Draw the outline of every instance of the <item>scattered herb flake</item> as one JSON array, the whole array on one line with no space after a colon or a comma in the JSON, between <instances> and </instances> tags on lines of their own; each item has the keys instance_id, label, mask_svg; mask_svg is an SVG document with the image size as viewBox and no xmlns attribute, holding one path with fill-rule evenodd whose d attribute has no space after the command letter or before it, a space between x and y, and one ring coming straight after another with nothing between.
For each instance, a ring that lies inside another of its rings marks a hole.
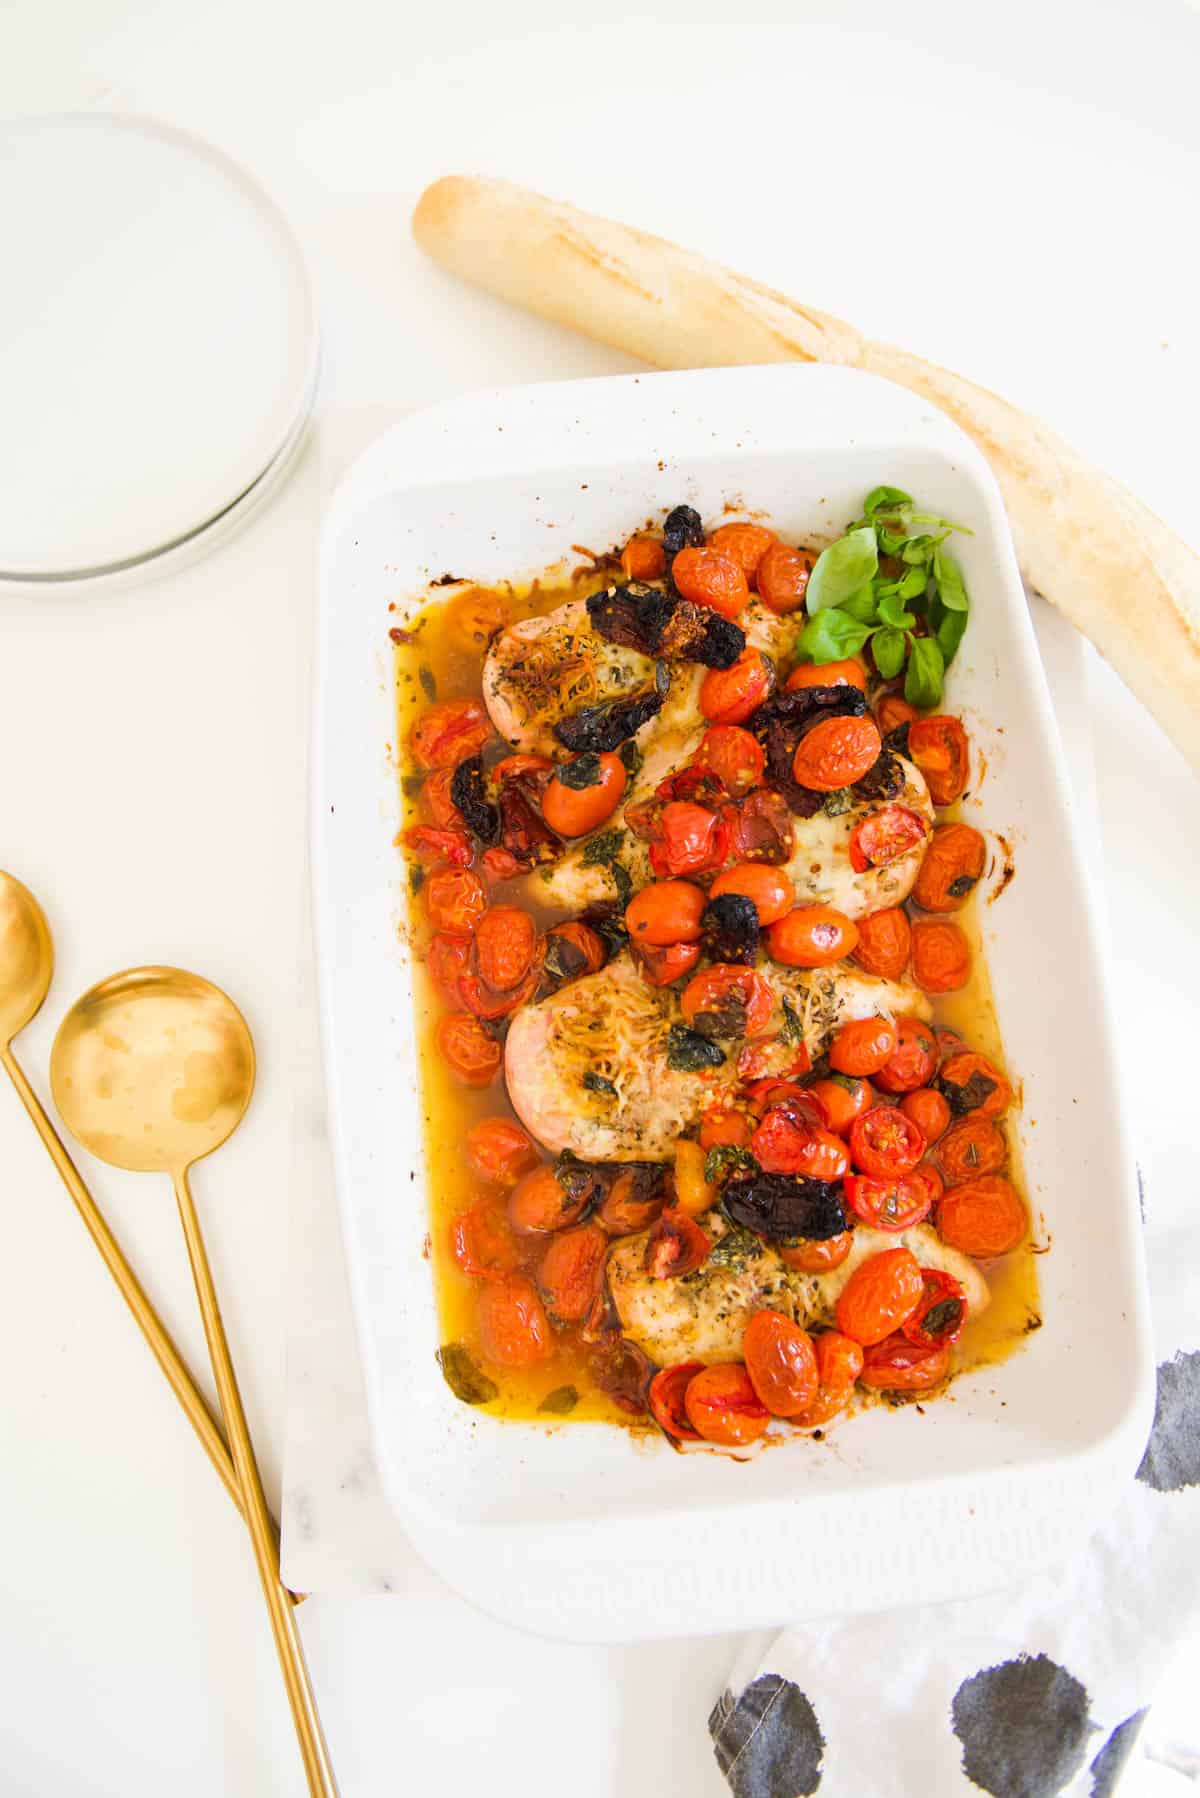
<instances>
[{"instance_id":1,"label":"scattered herb flake","mask_svg":"<svg viewBox=\"0 0 1200 1798\"><path fill-rule=\"evenodd\" d=\"M418 678L427 698L432 702L437 700L437 682L432 670L426 664L421 664L418 670Z\"/></svg>"},{"instance_id":2,"label":"scattered herb flake","mask_svg":"<svg viewBox=\"0 0 1200 1798\"><path fill-rule=\"evenodd\" d=\"M499 1388L477 1365L467 1349L460 1343L447 1343L438 1349L436 1356L447 1384L461 1402L471 1405L487 1404L498 1396Z\"/></svg>"},{"instance_id":3,"label":"scattered herb flake","mask_svg":"<svg viewBox=\"0 0 1200 1798\"><path fill-rule=\"evenodd\" d=\"M617 1097L617 1088L611 1080L590 1070L583 1075L582 1082L585 1089L593 1093L609 1097Z\"/></svg>"},{"instance_id":4,"label":"scattered herb flake","mask_svg":"<svg viewBox=\"0 0 1200 1798\"><path fill-rule=\"evenodd\" d=\"M579 1393L574 1385L567 1384L554 1389L544 1397L538 1406L539 1413L560 1416L568 1415L579 1403Z\"/></svg>"}]
</instances>

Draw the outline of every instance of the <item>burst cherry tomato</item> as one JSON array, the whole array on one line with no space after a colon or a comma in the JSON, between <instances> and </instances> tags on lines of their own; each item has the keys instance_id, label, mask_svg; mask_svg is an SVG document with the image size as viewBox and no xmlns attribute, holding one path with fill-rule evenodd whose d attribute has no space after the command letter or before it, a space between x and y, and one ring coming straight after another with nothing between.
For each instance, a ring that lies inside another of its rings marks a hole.
<instances>
[{"instance_id":1,"label":"burst cherry tomato","mask_svg":"<svg viewBox=\"0 0 1200 1798\"><path fill-rule=\"evenodd\" d=\"M848 917L830 906L813 904L794 908L783 918L770 926L767 932L767 950L772 959L786 966L810 968L824 966L843 959L853 951L858 939L857 927Z\"/></svg>"},{"instance_id":2,"label":"burst cherry tomato","mask_svg":"<svg viewBox=\"0 0 1200 1798\"><path fill-rule=\"evenodd\" d=\"M709 535L709 546L729 556L738 563L751 587L755 585L758 567L764 555L778 540L773 532L764 526L746 522L731 522L719 527Z\"/></svg>"},{"instance_id":3,"label":"burst cherry tomato","mask_svg":"<svg viewBox=\"0 0 1200 1798\"><path fill-rule=\"evenodd\" d=\"M828 1123L824 1109L810 1088L800 1085L795 1079L779 1076L752 1077L746 1088L746 1097L751 1111L756 1118L761 1118L771 1106L786 1104L795 1115L805 1120L814 1127L824 1129Z\"/></svg>"},{"instance_id":4,"label":"burst cherry tomato","mask_svg":"<svg viewBox=\"0 0 1200 1798\"><path fill-rule=\"evenodd\" d=\"M767 549L759 562L756 572L757 589L765 604L777 614L787 614L796 611L803 605L809 578L815 559L813 555L777 541Z\"/></svg>"},{"instance_id":5,"label":"burst cherry tomato","mask_svg":"<svg viewBox=\"0 0 1200 1798\"><path fill-rule=\"evenodd\" d=\"M875 714L881 733L886 734L917 719L920 714L898 693L884 694L875 709Z\"/></svg>"},{"instance_id":6,"label":"burst cherry tomato","mask_svg":"<svg viewBox=\"0 0 1200 1798\"><path fill-rule=\"evenodd\" d=\"M699 1026L705 1033L725 1037L758 1036L765 1030L775 1008L775 996L765 980L751 968L732 964L715 964L696 974L683 991L681 1009L686 1024Z\"/></svg>"},{"instance_id":7,"label":"burst cherry tomato","mask_svg":"<svg viewBox=\"0 0 1200 1798\"><path fill-rule=\"evenodd\" d=\"M717 813L706 807L686 800L674 800L663 806L658 826L658 835L650 845L650 861L656 876L661 879L708 871L721 865L726 853L727 833Z\"/></svg>"},{"instance_id":8,"label":"burst cherry tomato","mask_svg":"<svg viewBox=\"0 0 1200 1798\"><path fill-rule=\"evenodd\" d=\"M912 1342L902 1333L897 1333L865 1351L863 1368L859 1377L863 1385L875 1390L892 1391L928 1391L941 1384L949 1373L951 1353L950 1347L931 1347Z\"/></svg>"},{"instance_id":9,"label":"burst cherry tomato","mask_svg":"<svg viewBox=\"0 0 1200 1798\"><path fill-rule=\"evenodd\" d=\"M457 996L460 1003L477 1018L491 1023L508 1016L532 997L538 984L538 974L532 968L518 985L506 991L497 992L473 973L467 973L458 982Z\"/></svg>"},{"instance_id":10,"label":"burst cherry tomato","mask_svg":"<svg viewBox=\"0 0 1200 1798\"><path fill-rule=\"evenodd\" d=\"M854 961L867 972L884 978L896 980L902 978L909 961L911 938L909 919L905 911L898 906L880 910L858 920L858 941L853 952Z\"/></svg>"},{"instance_id":11,"label":"burst cherry tomato","mask_svg":"<svg viewBox=\"0 0 1200 1798\"><path fill-rule=\"evenodd\" d=\"M701 918L708 898L700 887L681 880L669 880L655 883L645 888L630 901L625 910L625 921L634 945L648 944L655 947L698 942L701 935Z\"/></svg>"},{"instance_id":12,"label":"burst cherry tomato","mask_svg":"<svg viewBox=\"0 0 1200 1798\"><path fill-rule=\"evenodd\" d=\"M923 1292L923 1280L920 1267L910 1250L902 1246L870 1256L858 1265L843 1288L836 1305L837 1329L865 1347L881 1341L893 1331L898 1330L918 1306Z\"/></svg>"},{"instance_id":13,"label":"burst cherry tomato","mask_svg":"<svg viewBox=\"0 0 1200 1798\"><path fill-rule=\"evenodd\" d=\"M480 975L493 990L503 992L512 989L524 979L533 965L538 943L537 927L528 913L513 906L496 906L487 911L478 924L475 935L475 950Z\"/></svg>"},{"instance_id":14,"label":"burst cherry tomato","mask_svg":"<svg viewBox=\"0 0 1200 1798\"><path fill-rule=\"evenodd\" d=\"M553 927L547 934L545 960L546 969L554 978L563 982L596 972L606 964L607 954L603 940L596 931L579 921L575 920Z\"/></svg>"},{"instance_id":15,"label":"burst cherry tomato","mask_svg":"<svg viewBox=\"0 0 1200 1798\"><path fill-rule=\"evenodd\" d=\"M761 782L765 766L764 751L751 733L737 725L717 724L707 728L696 756L695 765L711 770L722 783L727 792L734 798L742 797Z\"/></svg>"},{"instance_id":16,"label":"burst cherry tomato","mask_svg":"<svg viewBox=\"0 0 1200 1798\"><path fill-rule=\"evenodd\" d=\"M755 906L760 927L765 928L777 923L793 909L794 891L788 878L775 868L759 862L747 862L721 872L712 883L709 895L714 898L729 894L741 895L750 899Z\"/></svg>"},{"instance_id":17,"label":"burst cherry tomato","mask_svg":"<svg viewBox=\"0 0 1200 1798\"><path fill-rule=\"evenodd\" d=\"M750 1140L751 1128L749 1121L743 1112L727 1107L713 1107L705 1113L700 1126L699 1137L700 1146L706 1150L718 1146L746 1146Z\"/></svg>"},{"instance_id":18,"label":"burst cherry tomato","mask_svg":"<svg viewBox=\"0 0 1200 1798\"><path fill-rule=\"evenodd\" d=\"M924 1086L907 1093L900 1100L900 1110L915 1123L931 1146L943 1135L949 1125L951 1113L947 1101L935 1088Z\"/></svg>"},{"instance_id":19,"label":"burst cherry tomato","mask_svg":"<svg viewBox=\"0 0 1200 1798\"><path fill-rule=\"evenodd\" d=\"M459 935L472 935L487 909L487 894L483 883L475 873L466 869L437 870L425 881L422 891L428 916L436 931Z\"/></svg>"},{"instance_id":20,"label":"burst cherry tomato","mask_svg":"<svg viewBox=\"0 0 1200 1798\"><path fill-rule=\"evenodd\" d=\"M933 1030L920 1019L908 1015L896 1020L897 1041L891 1056L876 1076L876 1084L886 1092L896 1094L913 1091L929 1082L937 1066L937 1044Z\"/></svg>"},{"instance_id":21,"label":"burst cherry tomato","mask_svg":"<svg viewBox=\"0 0 1200 1798\"><path fill-rule=\"evenodd\" d=\"M841 1027L834 1038L828 1052L829 1065L835 1072L856 1076L873 1076L884 1066L896 1047L898 1033L890 1020L881 1017L849 1021Z\"/></svg>"},{"instance_id":22,"label":"burst cherry tomato","mask_svg":"<svg viewBox=\"0 0 1200 1798\"><path fill-rule=\"evenodd\" d=\"M925 1154L926 1142L921 1130L896 1107L883 1105L874 1107L853 1123L849 1133L850 1152L856 1168L866 1174L886 1178L911 1173Z\"/></svg>"},{"instance_id":23,"label":"burst cherry tomato","mask_svg":"<svg viewBox=\"0 0 1200 1798\"><path fill-rule=\"evenodd\" d=\"M540 1298L531 1281L525 1275L515 1272L485 1284L477 1299L477 1317L480 1345L486 1359L510 1367L528 1366L542 1359L550 1352L552 1344L550 1327Z\"/></svg>"},{"instance_id":24,"label":"burst cherry tomato","mask_svg":"<svg viewBox=\"0 0 1200 1798\"><path fill-rule=\"evenodd\" d=\"M770 696L775 684L774 666L764 652L747 645L733 665L726 669L709 669L702 682L699 695L699 708L705 718L716 723L741 724Z\"/></svg>"},{"instance_id":25,"label":"burst cherry tomato","mask_svg":"<svg viewBox=\"0 0 1200 1798\"><path fill-rule=\"evenodd\" d=\"M781 1417L792 1417L806 1410L816 1398L819 1378L817 1361L811 1337L794 1321L780 1312L766 1309L753 1313L744 1333L742 1349L747 1374L756 1395L772 1414Z\"/></svg>"},{"instance_id":26,"label":"burst cherry tomato","mask_svg":"<svg viewBox=\"0 0 1200 1798\"><path fill-rule=\"evenodd\" d=\"M593 831L611 815L623 798L628 775L621 758L614 753L584 753L558 767L546 786L542 800L543 815L549 827L563 837L578 837Z\"/></svg>"},{"instance_id":27,"label":"burst cherry tomato","mask_svg":"<svg viewBox=\"0 0 1200 1798\"><path fill-rule=\"evenodd\" d=\"M453 637L460 648L476 655L482 655L492 637L510 621L510 604L502 594L477 586L466 589L448 604L446 619Z\"/></svg>"},{"instance_id":28,"label":"burst cherry tomato","mask_svg":"<svg viewBox=\"0 0 1200 1798\"><path fill-rule=\"evenodd\" d=\"M907 1178L909 1182L921 1189L928 1200L927 1210L931 1210L940 1200L945 1190L945 1183L935 1162L926 1156Z\"/></svg>"},{"instance_id":29,"label":"burst cherry tomato","mask_svg":"<svg viewBox=\"0 0 1200 1798\"><path fill-rule=\"evenodd\" d=\"M653 1416L668 1437L678 1440L700 1440L699 1434L688 1422L685 1407L686 1390L693 1377L702 1370L703 1364L697 1361L679 1363L657 1373L651 1382L649 1390L649 1404Z\"/></svg>"},{"instance_id":30,"label":"burst cherry tomato","mask_svg":"<svg viewBox=\"0 0 1200 1798\"><path fill-rule=\"evenodd\" d=\"M829 1128L839 1135L845 1136L856 1118L860 1117L875 1101L875 1096L867 1080L843 1074L836 1074L831 1077L815 1081L807 1090L810 1096L818 1100L825 1112Z\"/></svg>"},{"instance_id":31,"label":"burst cherry tomato","mask_svg":"<svg viewBox=\"0 0 1200 1798\"><path fill-rule=\"evenodd\" d=\"M685 1411L691 1426L705 1440L725 1446L743 1446L761 1437L768 1427L771 1416L756 1394L744 1366L739 1363L729 1363L703 1369L692 1378L685 1390Z\"/></svg>"},{"instance_id":32,"label":"burst cherry tomato","mask_svg":"<svg viewBox=\"0 0 1200 1798\"><path fill-rule=\"evenodd\" d=\"M955 911L966 903L983 873L987 854L985 839L979 831L964 823L950 823L936 827L922 863L913 890L913 898L926 911L941 914Z\"/></svg>"},{"instance_id":33,"label":"burst cherry tomato","mask_svg":"<svg viewBox=\"0 0 1200 1798\"><path fill-rule=\"evenodd\" d=\"M459 979L469 971L471 948L468 938L438 933L432 939L425 966L442 996L455 1007L459 1002Z\"/></svg>"},{"instance_id":34,"label":"burst cherry tomato","mask_svg":"<svg viewBox=\"0 0 1200 1798\"><path fill-rule=\"evenodd\" d=\"M664 987L672 984L693 970L701 958L701 944L694 942L660 946L638 943L635 952L643 977L650 986Z\"/></svg>"},{"instance_id":35,"label":"burst cherry tomato","mask_svg":"<svg viewBox=\"0 0 1200 1798\"><path fill-rule=\"evenodd\" d=\"M587 1223L565 1230L554 1236L545 1251L538 1269L538 1284L551 1318L560 1323L578 1323L586 1317L600 1290L609 1243L607 1235L594 1223Z\"/></svg>"},{"instance_id":36,"label":"burst cherry tomato","mask_svg":"<svg viewBox=\"0 0 1200 1798\"><path fill-rule=\"evenodd\" d=\"M798 783L808 789L823 792L833 792L849 786L863 777L874 764L881 752L881 740L875 721L868 716L825 718L812 727L800 741L793 760L793 773Z\"/></svg>"},{"instance_id":37,"label":"burst cherry tomato","mask_svg":"<svg viewBox=\"0 0 1200 1798\"><path fill-rule=\"evenodd\" d=\"M863 1174L848 1174L844 1181L845 1200L856 1216L872 1227L894 1233L903 1231L922 1221L929 1213L935 1201L935 1191L917 1169L912 1174L877 1177Z\"/></svg>"},{"instance_id":38,"label":"burst cherry tomato","mask_svg":"<svg viewBox=\"0 0 1200 1798\"><path fill-rule=\"evenodd\" d=\"M918 985L927 993L940 993L959 990L967 984L971 971L971 952L966 937L957 925L947 920L921 919L912 926L912 961L913 975Z\"/></svg>"},{"instance_id":39,"label":"burst cherry tomato","mask_svg":"<svg viewBox=\"0 0 1200 1798\"><path fill-rule=\"evenodd\" d=\"M645 1268L652 1278L661 1279L682 1277L698 1269L707 1258L712 1246L710 1240L694 1219L677 1206L668 1206L660 1215L647 1240L645 1258Z\"/></svg>"},{"instance_id":40,"label":"burst cherry tomato","mask_svg":"<svg viewBox=\"0 0 1200 1798\"><path fill-rule=\"evenodd\" d=\"M853 871L862 873L870 866L881 867L886 866L906 855L924 841L929 829L924 819L907 807L892 805L868 816L853 830L849 843L849 854Z\"/></svg>"},{"instance_id":41,"label":"burst cherry tomato","mask_svg":"<svg viewBox=\"0 0 1200 1798\"><path fill-rule=\"evenodd\" d=\"M1024 1204L1009 1180L1000 1174L989 1174L952 1188L945 1194L938 1208L937 1228L944 1241L951 1247L973 1257L985 1259L1009 1253L1019 1245L1026 1235L1028 1220Z\"/></svg>"},{"instance_id":42,"label":"burst cherry tomato","mask_svg":"<svg viewBox=\"0 0 1200 1798\"><path fill-rule=\"evenodd\" d=\"M944 1271L922 1267L924 1288L922 1298L917 1308L902 1326L903 1333L909 1340L922 1346L936 1348L947 1347L958 1339L966 1322L967 1308L964 1288L959 1281Z\"/></svg>"},{"instance_id":43,"label":"burst cherry tomato","mask_svg":"<svg viewBox=\"0 0 1200 1798\"><path fill-rule=\"evenodd\" d=\"M977 1111L965 1116L946 1131L938 1146L938 1161L947 1185L953 1187L981 1176L997 1172L1004 1167L1008 1154L1007 1143L1003 1134L991 1120Z\"/></svg>"},{"instance_id":44,"label":"burst cherry tomato","mask_svg":"<svg viewBox=\"0 0 1200 1798\"><path fill-rule=\"evenodd\" d=\"M939 806L950 805L959 798L965 789L969 775L969 752L967 735L959 719L945 715L935 715L913 721L908 738L908 755L924 776L934 803Z\"/></svg>"},{"instance_id":45,"label":"burst cherry tomato","mask_svg":"<svg viewBox=\"0 0 1200 1798\"><path fill-rule=\"evenodd\" d=\"M656 539L644 536L634 536L627 542L621 556L622 569L630 580L652 581L661 577L666 571L666 557L662 543Z\"/></svg>"},{"instance_id":46,"label":"burst cherry tomato","mask_svg":"<svg viewBox=\"0 0 1200 1798\"><path fill-rule=\"evenodd\" d=\"M822 664L804 663L797 666L787 680L785 690L794 691L808 687L846 685L853 686L865 691L866 683L866 671L862 664L854 659L845 659Z\"/></svg>"},{"instance_id":47,"label":"burst cherry tomato","mask_svg":"<svg viewBox=\"0 0 1200 1798\"><path fill-rule=\"evenodd\" d=\"M451 1249L454 1259L463 1272L474 1278L497 1279L519 1266L519 1251L500 1204L491 1198L479 1201L455 1219L451 1229Z\"/></svg>"},{"instance_id":48,"label":"burst cherry tomato","mask_svg":"<svg viewBox=\"0 0 1200 1798\"><path fill-rule=\"evenodd\" d=\"M794 844L794 830L791 813L783 796L770 787L761 787L739 802L723 806L723 817L729 828L729 852L732 860L777 866L790 860Z\"/></svg>"},{"instance_id":49,"label":"burst cherry tomato","mask_svg":"<svg viewBox=\"0 0 1200 1798\"><path fill-rule=\"evenodd\" d=\"M434 826L443 830L462 830L464 825L462 814L454 803L450 791L455 771L449 768L432 771L424 782L421 797Z\"/></svg>"},{"instance_id":50,"label":"burst cherry tomato","mask_svg":"<svg viewBox=\"0 0 1200 1798\"><path fill-rule=\"evenodd\" d=\"M480 870L487 881L494 884L512 879L523 871L524 865L510 850L500 845L496 845L485 850L480 858Z\"/></svg>"},{"instance_id":51,"label":"burst cherry tomato","mask_svg":"<svg viewBox=\"0 0 1200 1798\"><path fill-rule=\"evenodd\" d=\"M505 1186L512 1186L537 1163L538 1152L528 1133L514 1120L502 1117L493 1117L481 1121L469 1129L466 1140L466 1156L469 1167L481 1179Z\"/></svg>"},{"instance_id":52,"label":"burst cherry tomato","mask_svg":"<svg viewBox=\"0 0 1200 1798\"><path fill-rule=\"evenodd\" d=\"M819 1381L818 1396L812 1405L795 1421L801 1429L816 1429L829 1422L843 1410L851 1397L863 1364L863 1349L854 1339L836 1330L825 1330L814 1339Z\"/></svg>"},{"instance_id":53,"label":"burst cherry tomato","mask_svg":"<svg viewBox=\"0 0 1200 1798\"><path fill-rule=\"evenodd\" d=\"M452 1012L443 1017L437 1028L437 1044L458 1081L466 1086L481 1087L489 1085L500 1069L502 1053L500 1044L478 1019L466 1012Z\"/></svg>"},{"instance_id":54,"label":"burst cherry tomato","mask_svg":"<svg viewBox=\"0 0 1200 1798\"><path fill-rule=\"evenodd\" d=\"M1007 1079L985 1056L963 1049L958 1045L943 1059L938 1076L939 1085L954 1113L960 1114L976 1109L985 1117L999 1116L1012 1101L1012 1089Z\"/></svg>"},{"instance_id":55,"label":"burst cherry tomato","mask_svg":"<svg viewBox=\"0 0 1200 1798\"><path fill-rule=\"evenodd\" d=\"M492 777L499 786L511 780L522 779L526 781L538 791L543 790L547 779L554 772L555 764L547 757L525 753L517 753L503 757L495 763L491 770Z\"/></svg>"},{"instance_id":56,"label":"burst cherry tomato","mask_svg":"<svg viewBox=\"0 0 1200 1798\"><path fill-rule=\"evenodd\" d=\"M784 1264L795 1271L815 1275L833 1271L847 1259L853 1244L853 1233L847 1230L824 1240L799 1238L775 1244L776 1250Z\"/></svg>"},{"instance_id":57,"label":"burst cherry tomato","mask_svg":"<svg viewBox=\"0 0 1200 1798\"><path fill-rule=\"evenodd\" d=\"M466 868L473 859L473 845L465 829L441 829L424 826L409 827L403 834L403 841L410 854L426 865L446 863L453 867Z\"/></svg>"},{"instance_id":58,"label":"burst cherry tomato","mask_svg":"<svg viewBox=\"0 0 1200 1798\"><path fill-rule=\"evenodd\" d=\"M618 1174L596 1215L596 1222L611 1235L628 1235L647 1229L659 1216L665 1204L666 1181L657 1182L642 1169L625 1169Z\"/></svg>"},{"instance_id":59,"label":"burst cherry tomato","mask_svg":"<svg viewBox=\"0 0 1200 1798\"><path fill-rule=\"evenodd\" d=\"M766 1173L796 1175L828 1182L840 1180L848 1172L850 1160L845 1143L830 1131L814 1126L802 1117L796 1115L787 1103L769 1108L751 1138L750 1150Z\"/></svg>"},{"instance_id":60,"label":"burst cherry tomato","mask_svg":"<svg viewBox=\"0 0 1200 1798\"><path fill-rule=\"evenodd\" d=\"M514 1230L524 1236L548 1233L567 1227L578 1220L594 1195L594 1188L586 1181L571 1185L559 1179L553 1167L543 1164L524 1174L515 1186L508 1203L509 1220Z\"/></svg>"},{"instance_id":61,"label":"burst cherry tomato","mask_svg":"<svg viewBox=\"0 0 1200 1798\"><path fill-rule=\"evenodd\" d=\"M428 708L419 718L410 738L410 750L417 767L426 770L452 768L481 749L491 734L491 724L484 705L476 698L438 703Z\"/></svg>"},{"instance_id":62,"label":"burst cherry tomato","mask_svg":"<svg viewBox=\"0 0 1200 1798\"><path fill-rule=\"evenodd\" d=\"M743 610L749 599L747 578L739 561L716 547L685 547L674 558L671 569L672 582L684 599L713 610L732 620Z\"/></svg>"}]
</instances>

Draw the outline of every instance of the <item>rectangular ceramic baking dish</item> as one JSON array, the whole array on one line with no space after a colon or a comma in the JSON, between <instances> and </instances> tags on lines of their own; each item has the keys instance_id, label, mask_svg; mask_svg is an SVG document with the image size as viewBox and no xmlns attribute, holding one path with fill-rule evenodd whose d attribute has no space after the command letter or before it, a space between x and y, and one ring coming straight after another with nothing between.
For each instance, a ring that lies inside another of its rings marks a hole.
<instances>
[{"instance_id":1,"label":"rectangular ceramic baking dish","mask_svg":"<svg viewBox=\"0 0 1200 1798\"><path fill-rule=\"evenodd\" d=\"M499 1618L554 1636L607 1641L700 1632L967 1595L1062 1557L1102 1515L1139 1460L1153 1405L1135 1178L1122 1121L1101 957L1053 712L999 495L982 457L945 417L905 391L858 372L774 367L659 374L486 392L407 419L368 450L339 487L323 527L314 764L314 881L325 1052L339 1194L379 1466L390 1499L420 1553L462 1594ZM408 953L398 929L404 906L389 630L445 571L487 582L579 561L576 545L604 550L656 511L687 500L709 520L740 499L788 535L816 541L837 534L878 482L901 486L974 533L955 542L974 599L970 629L949 679L946 707L965 714L988 767L967 814L1013 844L1017 875L981 920L1006 1053L1025 1094L1016 1124L1039 1236L1043 1325L1008 1362L963 1376L939 1403L867 1413L818 1443L798 1438L743 1465L599 1426L506 1423L460 1405L440 1378L433 1283L422 1249L428 1226Z\"/></svg>"}]
</instances>

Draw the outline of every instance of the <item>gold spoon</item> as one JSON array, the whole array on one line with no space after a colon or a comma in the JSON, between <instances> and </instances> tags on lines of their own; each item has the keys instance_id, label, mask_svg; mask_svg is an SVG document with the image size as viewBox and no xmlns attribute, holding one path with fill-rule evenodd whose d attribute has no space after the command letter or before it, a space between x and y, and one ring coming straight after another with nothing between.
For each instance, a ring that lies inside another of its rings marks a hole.
<instances>
[{"instance_id":1,"label":"gold spoon","mask_svg":"<svg viewBox=\"0 0 1200 1798\"><path fill-rule=\"evenodd\" d=\"M51 1085L56 1105L76 1139L102 1160L128 1170L170 1173L174 1186L237 1479L311 1793L317 1798L331 1798L336 1788L288 1594L280 1579L278 1552L246 1422L188 1176L191 1165L220 1146L238 1125L250 1100L255 1080L255 1056L250 1032L240 1012L223 992L198 976L167 967L147 967L119 974L89 990L70 1010L58 1031L51 1054Z\"/></svg>"}]
</instances>

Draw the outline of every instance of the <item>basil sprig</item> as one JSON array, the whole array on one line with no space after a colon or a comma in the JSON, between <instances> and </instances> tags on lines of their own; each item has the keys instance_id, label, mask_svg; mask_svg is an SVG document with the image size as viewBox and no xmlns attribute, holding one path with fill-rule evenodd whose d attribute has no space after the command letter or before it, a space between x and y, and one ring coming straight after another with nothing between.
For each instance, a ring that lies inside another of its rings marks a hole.
<instances>
[{"instance_id":1,"label":"basil sprig","mask_svg":"<svg viewBox=\"0 0 1200 1798\"><path fill-rule=\"evenodd\" d=\"M961 569L944 545L952 532L967 529L918 510L910 496L897 488L879 485L864 500L863 516L817 558L805 592L808 616L795 647L801 658L819 665L859 654L870 640L878 673L891 680L905 668L905 698L924 710L941 702L945 669L957 651L968 623L969 599ZM900 572L880 570L881 557L900 564Z\"/></svg>"}]
</instances>

